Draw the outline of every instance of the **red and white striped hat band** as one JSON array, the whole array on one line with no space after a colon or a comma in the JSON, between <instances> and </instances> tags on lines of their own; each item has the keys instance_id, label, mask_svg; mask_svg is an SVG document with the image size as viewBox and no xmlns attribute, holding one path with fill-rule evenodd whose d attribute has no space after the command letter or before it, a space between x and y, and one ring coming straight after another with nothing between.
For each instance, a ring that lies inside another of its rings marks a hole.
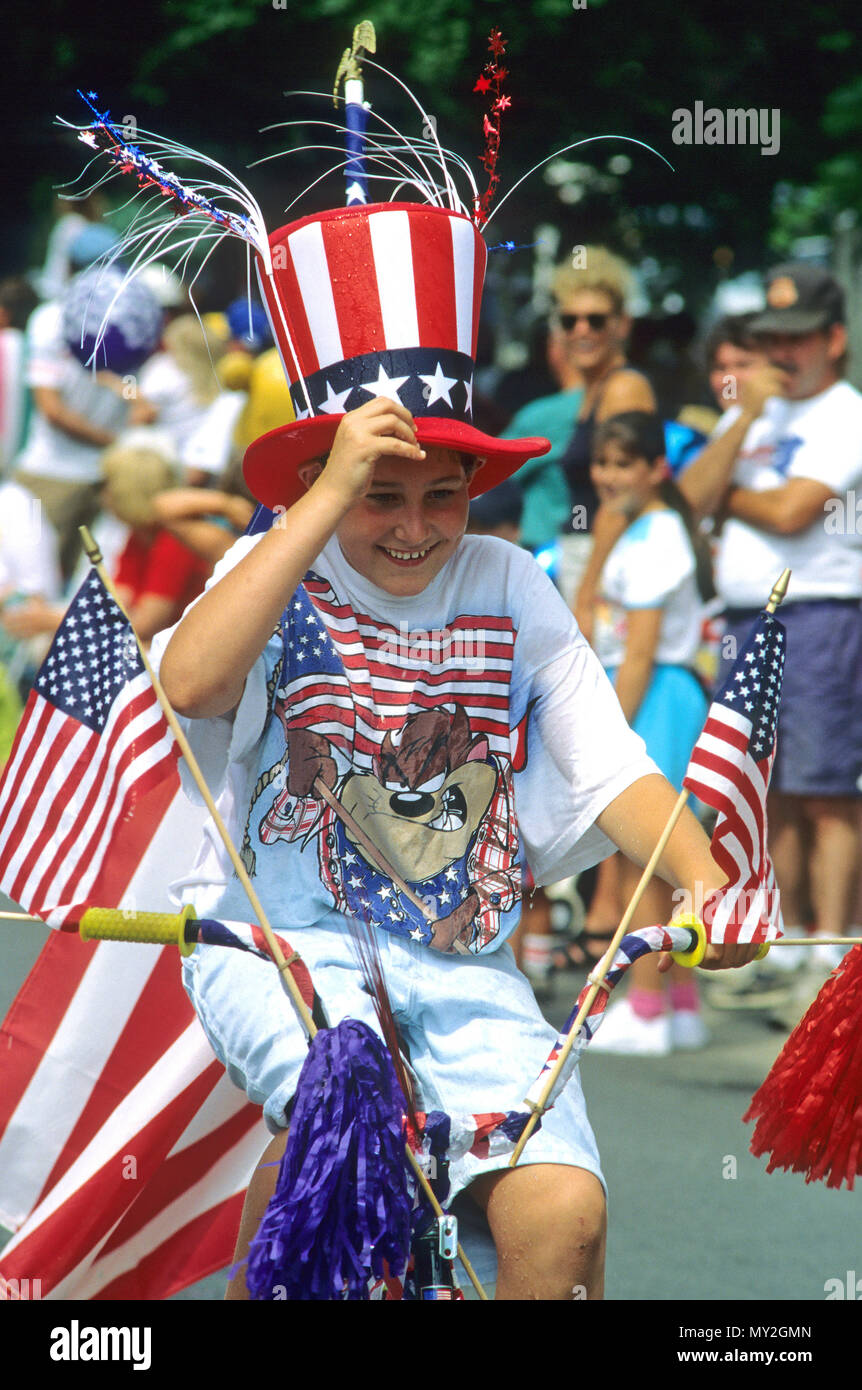
<instances>
[{"instance_id":1,"label":"red and white striped hat band","mask_svg":"<svg viewBox=\"0 0 862 1390\"><path fill-rule=\"evenodd\" d=\"M293 501L303 491L295 467L329 449L342 415L379 395L401 402L414 415L419 441L499 460L500 467L480 470L484 492L531 457L551 447L546 440L502 441L483 434L472 426L472 384L487 247L470 218L439 207L420 204L378 204L335 209L301 219L270 235L271 276L257 263L261 291L291 390L296 422L272 431L250 446L245 457L245 476L254 494L269 506Z\"/></svg>"}]
</instances>

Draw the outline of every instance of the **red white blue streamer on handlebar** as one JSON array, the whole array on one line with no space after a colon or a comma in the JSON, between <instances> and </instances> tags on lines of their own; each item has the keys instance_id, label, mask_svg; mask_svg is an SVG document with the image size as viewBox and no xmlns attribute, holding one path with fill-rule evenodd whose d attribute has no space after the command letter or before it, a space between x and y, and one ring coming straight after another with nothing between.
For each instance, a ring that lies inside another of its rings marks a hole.
<instances>
[{"instance_id":1,"label":"red white blue streamer on handlebar","mask_svg":"<svg viewBox=\"0 0 862 1390\"><path fill-rule=\"evenodd\" d=\"M463 1113L448 1115L443 1112L418 1113L419 1134L408 1127L407 1139L417 1156L428 1161L440 1153L441 1135L448 1129L444 1150L451 1161L468 1153L483 1158L512 1152L546 1083L549 1071L553 1068L567 1039L567 1035L590 988L589 980L578 998L543 1067L527 1093L525 1104L507 1112ZM655 925L629 933L622 940L605 979L605 987L599 990L545 1108L550 1108L572 1074L582 1055L601 1023L609 995L635 960L652 952L689 950L692 936L687 928ZM267 960L272 959L260 927L243 922L190 919L185 928L187 941L224 946L251 952ZM313 1000L319 1005L307 968L298 956L290 966L311 1008ZM288 960L297 955L288 941L279 935L278 940Z\"/></svg>"},{"instance_id":2,"label":"red white blue streamer on handlebar","mask_svg":"<svg viewBox=\"0 0 862 1390\"><path fill-rule=\"evenodd\" d=\"M652 952L675 951L689 951L692 944L692 933L688 928L682 927L655 925L632 932L623 937L609 969L577 1036L566 1061L544 1107L550 1108L570 1077L601 1023L608 1001L609 995L635 960ZM556 1063L567 1041L568 1035L592 985L591 976L581 993L542 1070L529 1090L526 1099L528 1106L537 1106L549 1073Z\"/></svg>"}]
</instances>

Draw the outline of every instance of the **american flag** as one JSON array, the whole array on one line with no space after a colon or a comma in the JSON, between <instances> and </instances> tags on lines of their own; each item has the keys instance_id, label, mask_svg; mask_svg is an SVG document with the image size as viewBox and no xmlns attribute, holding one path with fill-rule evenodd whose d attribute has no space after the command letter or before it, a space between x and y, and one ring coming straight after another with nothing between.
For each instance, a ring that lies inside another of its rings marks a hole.
<instances>
[{"instance_id":1,"label":"american flag","mask_svg":"<svg viewBox=\"0 0 862 1390\"><path fill-rule=\"evenodd\" d=\"M0 890L54 927L75 924L87 904L115 905L178 786L177 748L147 674L130 625L95 571L90 571L66 613L31 691L0 787Z\"/></svg>"},{"instance_id":2,"label":"american flag","mask_svg":"<svg viewBox=\"0 0 862 1390\"><path fill-rule=\"evenodd\" d=\"M730 674L711 705L703 731L693 751L684 783L702 802L719 812L711 842L713 857L729 878L726 887L704 904L704 920L711 942L762 942L782 934L779 897L767 845L766 799L775 755L776 734L786 642L785 629L772 614L762 612Z\"/></svg>"},{"instance_id":3,"label":"american flag","mask_svg":"<svg viewBox=\"0 0 862 1390\"><path fill-rule=\"evenodd\" d=\"M229 1263L249 1173L267 1141L258 1108L248 1103L216 1062L181 984L176 950L111 942L81 943L70 931L86 905L171 909L166 885L187 871L202 833L204 813L186 801L179 786L176 749L128 623L94 571L75 596L35 682L0 788L0 860L3 890L20 906L65 931L53 932L0 1028L0 1222L16 1233L0 1255L0 1298L20 1298L27 1279L39 1279L43 1298L163 1298Z\"/></svg>"}]
</instances>

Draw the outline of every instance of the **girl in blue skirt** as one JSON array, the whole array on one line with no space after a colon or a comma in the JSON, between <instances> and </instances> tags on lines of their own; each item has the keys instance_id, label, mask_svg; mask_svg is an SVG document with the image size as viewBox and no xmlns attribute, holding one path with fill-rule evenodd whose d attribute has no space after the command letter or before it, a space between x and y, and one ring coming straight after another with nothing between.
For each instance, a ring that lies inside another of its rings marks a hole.
<instances>
[{"instance_id":1,"label":"girl in blue skirt","mask_svg":"<svg viewBox=\"0 0 862 1390\"><path fill-rule=\"evenodd\" d=\"M602 568L594 612L593 645L612 682L627 720L644 739L649 753L670 782L680 790L693 746L704 725L708 701L693 668L702 630L704 603L713 595L709 552L704 538L695 531L687 504L669 474L660 416L633 410L610 418L597 430L591 476L603 504L624 517L628 523ZM665 975L659 974L656 960L647 957L631 968L628 994L611 1005L592 1049L643 1055L663 1055L675 1047L700 1047L707 1041L693 973L675 966ZM670 921L674 904L670 886L654 876L640 904L632 927ZM642 871L624 859L619 867L622 902L628 903Z\"/></svg>"}]
</instances>

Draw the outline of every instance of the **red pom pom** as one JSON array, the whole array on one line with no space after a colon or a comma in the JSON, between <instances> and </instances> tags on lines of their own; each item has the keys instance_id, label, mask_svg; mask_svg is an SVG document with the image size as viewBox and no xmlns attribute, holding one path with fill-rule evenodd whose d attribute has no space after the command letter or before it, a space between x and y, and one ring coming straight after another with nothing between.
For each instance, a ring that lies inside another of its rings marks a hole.
<instances>
[{"instance_id":1,"label":"red pom pom","mask_svg":"<svg viewBox=\"0 0 862 1390\"><path fill-rule=\"evenodd\" d=\"M779 1168L806 1173L806 1182L826 1179L827 1186L838 1188L844 1181L852 1191L856 1175L862 1173L862 945L855 946L834 971L790 1037L743 1118L745 1122L757 1120L750 1147L754 1155L771 1154L766 1172Z\"/></svg>"}]
</instances>

